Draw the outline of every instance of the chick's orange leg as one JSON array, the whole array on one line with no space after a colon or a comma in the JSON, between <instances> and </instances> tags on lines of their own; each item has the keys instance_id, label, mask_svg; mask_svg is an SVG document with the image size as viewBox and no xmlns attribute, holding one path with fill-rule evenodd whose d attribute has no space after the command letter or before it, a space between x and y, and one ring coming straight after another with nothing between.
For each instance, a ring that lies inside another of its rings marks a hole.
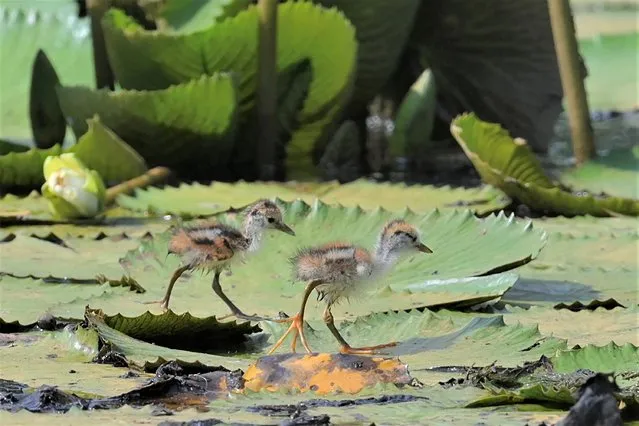
<instances>
[{"instance_id":1,"label":"chick's orange leg","mask_svg":"<svg viewBox=\"0 0 639 426\"><path fill-rule=\"evenodd\" d=\"M395 346L399 343L395 342L373 346L355 348L350 346L341 335L334 324L334 318L330 309L330 305L324 310L323 318L325 323L333 335L340 344L340 353L347 354L376 354L381 349Z\"/></svg>"},{"instance_id":2,"label":"chick's orange leg","mask_svg":"<svg viewBox=\"0 0 639 426\"><path fill-rule=\"evenodd\" d=\"M147 302L144 302L144 304L155 304L159 303L164 311L167 311L172 291L174 286L176 282L183 273L190 268L190 265L184 265L176 270L173 275L170 281L166 292L164 297L160 300Z\"/></svg>"},{"instance_id":3,"label":"chick's orange leg","mask_svg":"<svg viewBox=\"0 0 639 426\"><path fill-rule=\"evenodd\" d=\"M318 281L313 281L307 285L303 297L300 312L291 318L284 320L280 320L277 322L291 322L291 324L287 330L274 345L268 353L270 356L284 341L290 332L294 332L293 338L291 346L292 352L295 352L296 348L297 338L299 337L305 349L308 353L312 353L305 336L303 327L304 323L304 313L306 304L310 295L315 288L322 283Z\"/></svg>"}]
</instances>

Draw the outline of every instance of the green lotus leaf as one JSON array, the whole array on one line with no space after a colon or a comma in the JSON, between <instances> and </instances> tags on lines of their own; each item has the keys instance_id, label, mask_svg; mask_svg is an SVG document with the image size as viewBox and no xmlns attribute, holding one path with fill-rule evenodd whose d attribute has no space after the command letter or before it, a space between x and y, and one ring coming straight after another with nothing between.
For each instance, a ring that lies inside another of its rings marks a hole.
<instances>
[{"instance_id":1,"label":"green lotus leaf","mask_svg":"<svg viewBox=\"0 0 639 426\"><path fill-rule=\"evenodd\" d=\"M301 201L281 204L285 211L285 220L298 234L294 238L280 233L268 234L263 250L246 265L238 265L229 276L222 276L222 285L230 298L236 301L245 311L271 313L282 310L291 314L298 310L303 283L292 284L288 259L300 246L320 244L334 240L346 240L371 248L385 222L394 217L404 217L420 228L424 234L423 239L434 251L433 255L412 257L397 265L391 274L368 290L375 296L366 298L366 303L357 302L336 307L334 312L337 318L375 312L431 306L476 304L499 298L517 279L517 274L490 275L491 273L511 269L535 258L544 245L545 233L528 224L515 221L502 215L490 216L482 220L478 219L469 211L432 212L428 214L418 214L407 212L393 214L380 209L372 212L365 212L358 208L332 207L317 201L311 206ZM140 247L128 253L120 262L128 273L148 291L140 299L149 301L162 296L171 275L180 263L176 256L167 256L167 245L170 234L164 233L142 243ZM210 288L211 277L194 273L178 282L171 300L171 308L176 312L187 311L194 315L227 314L225 305L214 296ZM239 227L237 214L222 214L215 218ZM95 302L97 306L109 313L118 307ZM317 315L321 305L309 304L310 315ZM130 306L133 311L118 311L129 315L139 312L141 307Z\"/></svg>"},{"instance_id":2,"label":"green lotus leaf","mask_svg":"<svg viewBox=\"0 0 639 426\"><path fill-rule=\"evenodd\" d=\"M238 75L239 99L243 112L251 108L256 89L257 65L257 8L252 6L234 16L204 30L188 34L177 34L146 32L130 18L116 10L109 10L102 22L110 61L117 79L124 88L153 90L160 89L208 74L230 71ZM313 78L304 107L299 113L298 120L302 126L294 135L287 149L287 167L300 171L312 169L311 150L345 105L353 83L357 49L354 28L339 10L330 10L305 2L293 2L278 5L278 70L283 69L306 58L310 59L313 71ZM330 55L323 54L325 48L332 50Z\"/></svg>"},{"instance_id":3,"label":"green lotus leaf","mask_svg":"<svg viewBox=\"0 0 639 426\"><path fill-rule=\"evenodd\" d=\"M521 279L505 296L505 300L513 303L528 305L533 304L554 305L558 303L571 303L577 301L588 303L595 299L603 300L613 298L624 306L637 305L636 253L639 235L637 231L636 218L604 218L596 219L588 217L570 220L544 220L539 225L549 230L548 244L534 263L526 265L520 269Z\"/></svg>"},{"instance_id":4,"label":"green lotus leaf","mask_svg":"<svg viewBox=\"0 0 639 426\"><path fill-rule=\"evenodd\" d=\"M0 185L33 186L41 185L44 181L42 168L45 160L48 156L55 156L67 152L74 153L89 169L96 170L106 182L114 184L143 174L147 169L143 158L109 129L101 123L98 116L87 119L88 128L80 137L78 143L67 149L63 149L58 145L48 149L32 149L26 152L8 154L0 157Z\"/></svg>"},{"instance_id":5,"label":"green lotus leaf","mask_svg":"<svg viewBox=\"0 0 639 426\"><path fill-rule=\"evenodd\" d=\"M437 94L435 81L432 71L427 68L410 88L403 99L396 113L395 128L389 140L389 151L395 157L406 157L410 160L412 156L424 156L431 146L431 136L434 124L437 101Z\"/></svg>"},{"instance_id":6,"label":"green lotus leaf","mask_svg":"<svg viewBox=\"0 0 639 426\"><path fill-rule=\"evenodd\" d=\"M271 199L278 197L289 202L300 198L310 203L316 195L323 192L336 185L332 183L324 184L307 184L263 182L250 183L241 181L236 183L215 182L209 185L203 185L198 183L190 184L181 184L177 187L168 187L160 188L152 187L134 190L134 196L122 195L118 196L117 203L125 208L140 212L149 212L157 215L174 214L187 217L211 215L225 211L231 208L242 208L260 198L267 198Z\"/></svg>"},{"instance_id":7,"label":"green lotus leaf","mask_svg":"<svg viewBox=\"0 0 639 426\"><path fill-rule=\"evenodd\" d=\"M55 89L60 83L58 76L53 66L43 50L38 50L34 61L31 81L29 109L34 142L38 148L49 148L57 144L63 144L66 132L66 123L58 102L57 94Z\"/></svg>"},{"instance_id":8,"label":"green lotus leaf","mask_svg":"<svg viewBox=\"0 0 639 426\"><path fill-rule=\"evenodd\" d=\"M491 365L494 361L501 366L515 366L524 362L537 360L542 355L552 356L557 350L566 349L565 339L541 335L535 326L505 325L502 316L486 317L478 317L467 314L448 317L445 313L435 314L429 311L419 312L415 310L409 312L375 314L359 318L352 322L344 322L338 326L340 332L352 346L365 346L387 343L393 341L400 342L397 346L384 350L384 356L399 356L401 360L409 365L416 378L420 378L418 371L436 367L471 366L479 367ZM339 345L321 319L308 317L311 328L307 328L306 336L311 349L318 352L334 352L339 349ZM272 335L269 343L274 343L286 329L286 324L263 323L264 330ZM288 341L286 346L283 350L288 352Z\"/></svg>"},{"instance_id":9,"label":"green lotus leaf","mask_svg":"<svg viewBox=\"0 0 639 426\"><path fill-rule=\"evenodd\" d=\"M0 347L0 357L3 367L3 379L16 381L36 388L42 385L56 386L61 390L95 398L106 397L129 391L141 385L152 376L142 373L137 377L122 377L126 370L116 370L112 365L91 363L92 358L97 354L97 332L72 332L65 330L51 333L39 331L17 335L17 341L10 346ZM16 421L14 415L6 412L1 417L4 424ZM65 418L74 419L76 415L73 411L65 414ZM29 368L25 368L25 360L30 360ZM96 410L108 412L113 416L113 410ZM69 424L77 424L70 420Z\"/></svg>"},{"instance_id":10,"label":"green lotus leaf","mask_svg":"<svg viewBox=\"0 0 639 426\"><path fill-rule=\"evenodd\" d=\"M468 188L444 186L438 187L427 185L409 185L401 183L375 183L363 180L359 180L332 188L321 196L322 201L329 203L337 203L347 206L358 206L365 209L374 209L379 206L391 211L399 211L406 208L423 213L436 208L441 210L464 209L469 209L480 214L485 214L505 208L511 202L502 192L488 186L480 188Z\"/></svg>"},{"instance_id":11,"label":"green lotus leaf","mask_svg":"<svg viewBox=\"0 0 639 426\"><path fill-rule=\"evenodd\" d=\"M0 89L2 100L0 107L0 138L24 142L29 141L28 145L33 147L29 111L31 70L38 51L43 50L55 68L63 83L83 85L94 85L90 24L88 20L77 18L77 4L72 1L24 1L2 2L0 9L0 38L2 46L0 50L0 63L12 65L3 67Z\"/></svg>"},{"instance_id":12,"label":"green lotus leaf","mask_svg":"<svg viewBox=\"0 0 639 426\"><path fill-rule=\"evenodd\" d=\"M557 336L567 339L567 344L571 347L577 345L607 345L612 338L615 343L622 345L628 343L639 345L639 337L637 333L637 317L639 310L636 306L627 308L618 307L610 310L603 308L598 308L592 311L584 310L577 312L573 312L569 310L557 310L546 307L534 306L527 309L509 306L508 314L504 314L504 319L507 325L521 324L527 326L537 325L542 334Z\"/></svg>"},{"instance_id":13,"label":"green lotus leaf","mask_svg":"<svg viewBox=\"0 0 639 426\"><path fill-rule=\"evenodd\" d=\"M243 207L259 198L273 198L278 197L286 201L293 201L299 198L309 203L318 198L327 203L338 203L347 207L361 207L367 209L373 209L379 206L392 211L401 211L407 208L417 212L426 212L436 208L442 210L450 210L462 208L470 208L479 213L485 214L507 206L510 202L501 191L488 187L473 189L369 182L365 180L358 180L347 184L339 185L335 182L316 184L302 183L231 183L216 182L207 186L199 184L182 184L178 187L151 188L136 190L133 196L122 195L117 198L118 205L139 212L149 212L160 215L167 214L176 214L186 216L203 216L212 215L233 208Z\"/></svg>"},{"instance_id":14,"label":"green lotus leaf","mask_svg":"<svg viewBox=\"0 0 639 426\"><path fill-rule=\"evenodd\" d=\"M161 346L190 350L194 352L223 353L240 348L246 343L246 337L250 334L260 331L259 327L253 326L247 322L238 324L234 321L220 322L214 317L196 318L187 313L178 315L170 311L159 315L155 315L149 312L136 317L128 317L118 314L114 316L105 315L102 319L106 325L133 338Z\"/></svg>"},{"instance_id":15,"label":"green lotus leaf","mask_svg":"<svg viewBox=\"0 0 639 426\"><path fill-rule=\"evenodd\" d=\"M99 114L100 121L134 149L151 165L161 165L184 172L186 158L198 158L196 163L187 163L190 176L206 174L216 168L222 176L231 156L234 141L237 115L237 95L233 77L228 74L216 74L211 76L203 76L183 84L176 85L164 90L150 91L125 90L117 92L105 90L92 90L86 87L58 87L58 93L61 107L77 137L87 132L87 120Z\"/></svg>"},{"instance_id":16,"label":"green lotus leaf","mask_svg":"<svg viewBox=\"0 0 639 426\"><path fill-rule=\"evenodd\" d=\"M186 2L179 0L169 0L167 1L154 1L142 3L141 6L147 13L151 17L161 23L160 27L165 30L169 29L184 32L191 32L201 30L210 26L214 22L218 22L230 17L234 16L253 2L250 0L197 0Z\"/></svg>"},{"instance_id":17,"label":"green lotus leaf","mask_svg":"<svg viewBox=\"0 0 639 426\"><path fill-rule=\"evenodd\" d=\"M544 173L540 163L525 142L520 139L513 140L500 125L481 121L476 115L466 113L455 118L451 124L451 132L479 173L483 181L502 190L511 197L537 210L554 212L566 215L588 214L598 216L610 216L612 212L634 216L639 215L639 200L619 197L597 197L590 195L576 195L566 191L552 183Z\"/></svg>"},{"instance_id":18,"label":"green lotus leaf","mask_svg":"<svg viewBox=\"0 0 639 426\"><path fill-rule=\"evenodd\" d=\"M45 221L41 224L31 222L26 227L18 221L13 225L7 225L0 230L0 240L11 238L15 235L32 236L43 239L52 234L63 240L67 238L85 238L97 240L108 238L141 238L148 234L163 233L167 227L167 222L160 218L154 218L136 217L132 212L127 216L118 216L108 217L102 221L93 223L84 221L80 227L78 223L52 223ZM123 209L115 208L115 212ZM108 215L113 211L107 210ZM0 210L0 217L2 217L2 210Z\"/></svg>"},{"instance_id":19,"label":"green lotus leaf","mask_svg":"<svg viewBox=\"0 0 639 426\"><path fill-rule=\"evenodd\" d=\"M358 45L357 64L357 73L352 102L354 108L361 108L366 106L379 92L393 72L402 53L411 31L420 0L402 0L391 2L383 0L313 0L313 2L328 8L334 7L343 12L346 17L355 26Z\"/></svg>"},{"instance_id":20,"label":"green lotus leaf","mask_svg":"<svg viewBox=\"0 0 639 426\"><path fill-rule=\"evenodd\" d=\"M612 149L607 155L602 156L562 173L561 178L562 183L577 188L584 189L591 193L604 193L611 195L635 199L639 199L639 145L635 145L632 149Z\"/></svg>"},{"instance_id":21,"label":"green lotus leaf","mask_svg":"<svg viewBox=\"0 0 639 426\"><path fill-rule=\"evenodd\" d=\"M183 362L190 363L198 362L210 366L223 366L228 369L247 368L248 362L235 358L221 356L169 348L139 340L129 336L111 327L105 323L103 314L98 311L87 309L85 313L85 318L89 325L96 329L101 339L110 344L112 348L126 356L129 361L147 370L150 365L157 365L167 360L179 360Z\"/></svg>"},{"instance_id":22,"label":"green lotus leaf","mask_svg":"<svg viewBox=\"0 0 639 426\"><path fill-rule=\"evenodd\" d=\"M621 346L611 342L604 346L587 345L583 347L569 350L559 351L551 360L556 371L561 372L569 372L580 369L588 369L596 372L611 373L618 373L626 371L639 371L639 347L631 343L627 343Z\"/></svg>"},{"instance_id":23,"label":"green lotus leaf","mask_svg":"<svg viewBox=\"0 0 639 426\"><path fill-rule=\"evenodd\" d=\"M96 282L96 276L101 275L115 279L120 278L123 272L118 262L119 258L138 245L139 241L132 239L112 237L99 240L80 238L69 238L62 240L53 234L46 239L18 235L9 241L0 244L2 251L2 262L0 266L0 274L8 274L18 277L47 278L54 278L58 280L80 280Z\"/></svg>"},{"instance_id":24,"label":"green lotus leaf","mask_svg":"<svg viewBox=\"0 0 639 426\"><path fill-rule=\"evenodd\" d=\"M87 301L97 297L107 295L111 297L130 298L135 289L124 282L110 282L103 284L97 284L66 282L29 278L18 278L8 275L0 275L0 316L2 320L10 323L15 321L19 324L25 326L34 324L43 315L47 313L60 317L78 320L82 318Z\"/></svg>"},{"instance_id":25,"label":"green lotus leaf","mask_svg":"<svg viewBox=\"0 0 639 426\"><path fill-rule=\"evenodd\" d=\"M417 50L424 68L430 68L437 83L438 100L442 110L452 117L465 112L474 112L484 120L501 124L513 134L527 140L536 151L544 150L553 133L555 123L562 109L563 92L557 62L547 5L536 0L525 0L515 3L508 0L497 0L488 9L479 3L461 0L443 2L421 1L409 43Z\"/></svg>"}]
</instances>

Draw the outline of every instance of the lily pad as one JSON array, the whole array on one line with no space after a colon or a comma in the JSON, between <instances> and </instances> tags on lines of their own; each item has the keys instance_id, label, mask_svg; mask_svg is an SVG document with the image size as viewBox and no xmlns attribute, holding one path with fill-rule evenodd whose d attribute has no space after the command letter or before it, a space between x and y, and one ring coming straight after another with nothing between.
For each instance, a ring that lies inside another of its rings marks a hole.
<instances>
[{"instance_id":1,"label":"lily pad","mask_svg":"<svg viewBox=\"0 0 639 426\"><path fill-rule=\"evenodd\" d=\"M481 121L475 114L462 114L451 122L451 132L473 164L486 184L492 185L502 190L511 197L537 210L554 212L566 215L588 214L598 216L610 216L612 212L634 216L639 215L639 200L619 197L597 197L587 194L573 194L555 185L545 174L538 160L524 141L520 139L512 139L500 125Z\"/></svg>"},{"instance_id":2,"label":"lily pad","mask_svg":"<svg viewBox=\"0 0 639 426\"><path fill-rule=\"evenodd\" d=\"M502 316L484 317L469 315L451 315L412 311L407 313L375 314L359 318L353 322L346 322L339 325L340 332L352 346L364 346L388 343L393 341L400 342L396 347L388 348L383 351L383 356L396 356L409 365L418 380L421 373L416 373L426 368L451 366L486 366L495 362L501 366L514 366L524 362L538 359L542 355L550 356L560 349L566 349L566 343L563 339L542 335L535 326L505 325ZM337 352L339 345L327 328L319 320L311 323L312 330L308 330L306 334L311 350L319 352ZM284 324L264 323L265 330L273 335L271 343L278 339L286 328ZM287 346L283 350L290 350Z\"/></svg>"},{"instance_id":3,"label":"lily pad","mask_svg":"<svg viewBox=\"0 0 639 426\"><path fill-rule=\"evenodd\" d=\"M86 301L104 294L118 295L123 298L131 297L132 288L127 286L108 283L104 284L70 283L50 282L41 279L25 278L17 278L6 275L0 275L0 318L6 322L17 321L20 325L27 326L33 325L42 315L46 313L65 318L82 319ZM58 308L58 304L64 306Z\"/></svg>"},{"instance_id":4,"label":"lily pad","mask_svg":"<svg viewBox=\"0 0 639 426\"><path fill-rule=\"evenodd\" d=\"M35 387L45 384L58 387L63 390L100 397L126 392L138 386L149 377L143 373L134 378L126 378L120 377L126 370L116 370L110 365L91 363L91 359L95 356L97 348L97 337L91 345L86 336L78 337L78 335L65 330L60 332L51 333L47 332L37 332L25 334L34 338L34 342L20 341L9 347L0 347L0 360L3 366L3 379L12 380ZM29 368L25 368L25 360L31 360Z\"/></svg>"},{"instance_id":5,"label":"lily pad","mask_svg":"<svg viewBox=\"0 0 639 426\"><path fill-rule=\"evenodd\" d=\"M195 352L218 353L225 353L232 350L236 350L244 344L248 335L260 331L259 327L246 323L238 324L234 321L220 322L214 317L197 318L187 313L178 315L170 311L159 315L155 315L148 312L137 317L126 317L120 314L113 316L103 315L102 319L106 325L133 338L164 347L177 347Z\"/></svg>"},{"instance_id":6,"label":"lily pad","mask_svg":"<svg viewBox=\"0 0 639 426\"><path fill-rule=\"evenodd\" d=\"M118 261L121 256L138 245L139 241L135 239L110 238L99 240L94 240L82 238L68 238L54 243L55 235L50 241L32 237L19 235L8 242L1 243L2 255L2 263L0 267L0 274L8 274L19 277L70 279L95 281L97 275L103 275L109 278L118 279L123 273Z\"/></svg>"},{"instance_id":7,"label":"lily pad","mask_svg":"<svg viewBox=\"0 0 639 426\"><path fill-rule=\"evenodd\" d=\"M122 195L117 198L118 205L132 210L157 214L175 214L185 216L208 216L234 208L242 207L261 197L272 199L276 197L286 201L293 201L299 199L311 204L316 197L327 203L337 203L347 207L358 206L365 209L373 209L379 207L392 211L401 211L408 207L415 212L426 212L435 208L446 210L469 208L480 213L489 213L509 205L509 200L501 191L488 187L473 189L385 183L373 183L362 179L342 185L332 182L320 184L276 183L247 183L243 182L231 183L215 182L208 186L195 183L191 185L182 184L178 187L150 188L136 190L133 196Z\"/></svg>"},{"instance_id":8,"label":"lily pad","mask_svg":"<svg viewBox=\"0 0 639 426\"><path fill-rule=\"evenodd\" d=\"M356 315L379 311L396 310L461 302L477 303L496 298L514 284L517 274L491 275L492 273L511 269L528 262L538 255L544 244L545 233L501 214L478 220L470 211L432 212L428 214L418 214L407 212L395 214L379 209L373 212L365 212L358 208L332 207L318 201L310 206L301 201L282 203L285 212L285 221L297 232L295 238L279 233L269 233L265 239L265 247L245 265L238 265L231 276L223 276L221 281L227 295L247 311L264 313L283 311L291 313L298 311L303 283L292 284L288 260L300 246L319 244L335 240L345 240L368 247L372 247L383 225L391 218L404 217L422 230L424 242L435 251L432 255L413 256L399 263L387 277L368 288L376 296L367 298L365 303L356 303L335 308L335 316ZM165 233L145 242L137 249L128 253L121 262L127 270L149 293L140 298L148 301L163 294L170 277L179 264L179 258L167 255L169 233ZM179 281L171 300L171 308L177 312L188 311L195 315L226 314L226 306L214 296L210 289L210 278L195 273ZM239 226L236 214L218 215L219 220ZM309 306L309 312L316 311L320 307Z\"/></svg>"},{"instance_id":9,"label":"lily pad","mask_svg":"<svg viewBox=\"0 0 639 426\"><path fill-rule=\"evenodd\" d=\"M528 309L509 307L508 314L504 314L504 320L507 325L521 324L527 326L538 326L541 333L545 335L550 335L566 339L569 346L594 344L595 345L606 345L612 341L620 346L629 343L639 346L639 336L637 332L637 316L639 312L639 308L615 308L611 310L600 308L591 311L585 310L577 312L566 310L556 310L545 307L533 306Z\"/></svg>"},{"instance_id":10,"label":"lily pad","mask_svg":"<svg viewBox=\"0 0 639 426\"><path fill-rule=\"evenodd\" d=\"M567 351L560 351L556 356L552 358L552 362L556 370L560 372L568 372L580 369L588 369L596 372L613 373L617 373L627 371L639 371L639 347L630 343L627 343L621 346L612 342L604 346L587 345L583 347L574 349Z\"/></svg>"},{"instance_id":11,"label":"lily pad","mask_svg":"<svg viewBox=\"0 0 639 426\"><path fill-rule=\"evenodd\" d=\"M581 188L593 193L604 193L611 195L635 199L639 199L639 144L631 149L613 149L606 155L587 162L562 174L561 181L566 184L576 188Z\"/></svg>"},{"instance_id":12,"label":"lily pad","mask_svg":"<svg viewBox=\"0 0 639 426\"><path fill-rule=\"evenodd\" d=\"M113 9L104 16L103 25L109 58L117 79L125 89L163 90L172 84L179 84L202 75L225 71L237 72L239 92L238 98L244 112L251 107L255 93L257 68L257 10L253 5L234 16L204 30L188 34L175 34L146 32L130 18ZM314 76L304 106L298 115L301 128L295 132L287 148L287 165L300 171L312 168L311 153L315 144L345 105L353 83L357 48L354 28L340 11L326 9L307 2L291 2L278 5L278 69L283 69L306 58L310 58ZM330 50L331 54L325 54L325 50Z\"/></svg>"},{"instance_id":13,"label":"lily pad","mask_svg":"<svg viewBox=\"0 0 639 426\"><path fill-rule=\"evenodd\" d=\"M113 349L126 356L129 361L145 370L151 365L158 366L167 360L178 360L189 363L198 362L210 366L223 366L228 369L247 368L248 362L234 358L188 351L168 348L139 340L131 337L108 326L104 321L103 312L87 309L85 317L89 324L96 329L101 339L110 344Z\"/></svg>"},{"instance_id":14,"label":"lily pad","mask_svg":"<svg viewBox=\"0 0 639 426\"><path fill-rule=\"evenodd\" d=\"M51 155L58 155L64 152L73 152L89 168L97 171L107 183L114 184L143 174L147 169L143 158L108 128L101 123L99 118L95 116L87 120L88 129L79 138L78 143L67 149L62 149L58 144L49 149L32 149L26 152L10 153L0 157L0 185L32 186L38 186L44 183L43 166L45 159Z\"/></svg>"},{"instance_id":15,"label":"lily pad","mask_svg":"<svg viewBox=\"0 0 639 426\"><path fill-rule=\"evenodd\" d=\"M29 116L29 88L31 81L30 70L37 53L40 49L48 56L63 82L89 86L94 84L90 26L89 20L77 17L77 5L74 1L54 2L21 2L4 2L0 8L0 35L2 42L0 53L0 62L13 65L4 68L0 86L2 101L0 108L0 138L24 142L32 140L32 135Z\"/></svg>"},{"instance_id":16,"label":"lily pad","mask_svg":"<svg viewBox=\"0 0 639 426\"><path fill-rule=\"evenodd\" d=\"M144 157L150 165L161 165L178 170L186 158L198 157L200 167L226 167L233 147L237 114L237 94L233 76L226 74L216 74L195 79L163 90L151 91L139 91L125 90L114 92L105 89L93 90L86 87L58 87L58 94L63 112L78 138L87 131L87 120L97 114L103 123ZM170 142L179 139L180 145ZM210 99L217 99L212 105Z\"/></svg>"}]
</instances>

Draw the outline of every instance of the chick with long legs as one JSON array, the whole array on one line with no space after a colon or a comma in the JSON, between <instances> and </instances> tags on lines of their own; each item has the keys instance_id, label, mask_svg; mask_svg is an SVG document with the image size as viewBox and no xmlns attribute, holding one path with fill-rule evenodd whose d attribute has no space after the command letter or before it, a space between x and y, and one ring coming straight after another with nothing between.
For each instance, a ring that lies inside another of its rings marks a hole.
<instances>
[{"instance_id":1,"label":"chick with long legs","mask_svg":"<svg viewBox=\"0 0 639 426\"><path fill-rule=\"evenodd\" d=\"M212 288L215 294L222 299L231 311L230 315L220 317L220 319L231 316L250 321L262 321L268 318L255 315L248 315L242 312L226 295L223 291L220 282L220 274L247 253L254 254L260 250L264 232L271 229L277 230L295 236L294 231L287 225L283 221L281 210L272 202L268 200L259 200L247 209L242 231L230 226L216 222L188 228L182 227L175 230L169 243L169 253L180 256L182 263L173 274L166 292L162 300L150 302L146 304L160 303L164 311L168 310L170 298L175 284L181 275L187 271L201 270L214 273ZM278 318L271 321L280 321Z\"/></svg>"},{"instance_id":2,"label":"chick with long legs","mask_svg":"<svg viewBox=\"0 0 639 426\"><path fill-rule=\"evenodd\" d=\"M293 333L292 351L295 352L295 345L298 334L307 352L311 352L305 337L303 327L305 306L312 291L316 290L327 305L324 315L324 322L339 343L341 353L356 354L373 354L384 348L395 346L396 342L374 346L357 348L351 347L340 334L334 323L331 307L340 300L357 294L363 290L361 285L376 278L392 267L402 256L418 252L432 253L431 249L421 242L416 228L403 220L392 220L385 225L380 233L374 255L364 248L340 242L302 249L291 260L296 278L309 282L305 290L300 311L293 317L289 319L292 323L288 329L272 347L268 354L273 353L284 341L289 334Z\"/></svg>"}]
</instances>

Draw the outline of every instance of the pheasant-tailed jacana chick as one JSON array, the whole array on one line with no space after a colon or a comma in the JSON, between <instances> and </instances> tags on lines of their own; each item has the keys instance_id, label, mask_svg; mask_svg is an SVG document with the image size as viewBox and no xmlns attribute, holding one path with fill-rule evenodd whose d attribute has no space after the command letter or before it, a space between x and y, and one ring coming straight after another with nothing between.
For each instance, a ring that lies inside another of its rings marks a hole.
<instances>
[{"instance_id":1,"label":"pheasant-tailed jacana chick","mask_svg":"<svg viewBox=\"0 0 639 426\"><path fill-rule=\"evenodd\" d=\"M180 276L187 270L201 270L207 272L214 271L212 288L216 295L222 299L232 312L231 316L251 321L260 321L266 319L253 315L246 315L226 296L221 287L219 278L222 271L228 269L246 253L253 253L259 250L264 232L269 229L274 229L295 236L294 231L283 222L282 214L277 205L268 200L259 200L247 209L243 225L243 232L230 226L220 223L214 223L191 227L182 227L175 230L169 243L169 253L178 255L182 260L181 265L174 273L170 281L165 295L162 300L148 303L161 303L162 309L167 310L173 287Z\"/></svg>"},{"instance_id":2,"label":"pheasant-tailed jacana chick","mask_svg":"<svg viewBox=\"0 0 639 426\"><path fill-rule=\"evenodd\" d=\"M320 299L327 303L322 319L341 346L340 352L352 354L372 354L380 349L397 345L397 342L367 347L353 348L345 340L336 328L331 310L332 306L340 300L359 295L363 289L362 284L374 279L393 265L401 256L417 252L432 253L432 250L421 242L416 228L402 220L392 220L385 225L380 234L374 256L364 248L345 243L333 243L302 249L291 259L296 279L309 282L303 295L300 311L293 317L289 319L292 323L287 331L275 344L268 354L273 353L283 342L289 333L294 332L292 346L294 353L298 334L307 352L311 352L304 334L303 327L305 306L312 291L316 288Z\"/></svg>"}]
</instances>

